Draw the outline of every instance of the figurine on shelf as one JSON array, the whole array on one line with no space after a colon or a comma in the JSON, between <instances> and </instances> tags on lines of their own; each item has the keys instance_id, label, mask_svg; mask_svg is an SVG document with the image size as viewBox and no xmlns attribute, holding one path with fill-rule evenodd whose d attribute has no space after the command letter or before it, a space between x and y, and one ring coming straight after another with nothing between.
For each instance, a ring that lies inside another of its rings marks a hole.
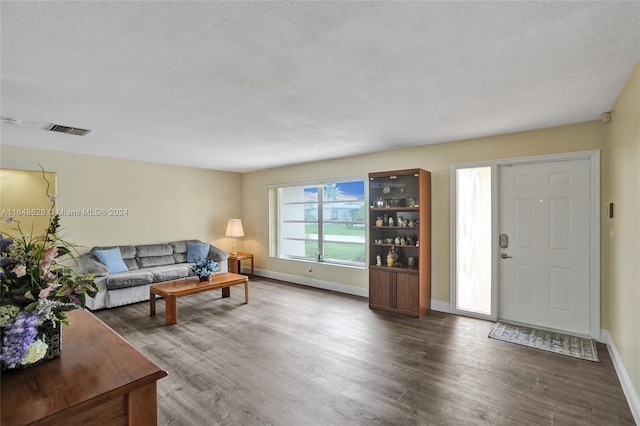
<instances>
[{"instance_id":1,"label":"figurine on shelf","mask_svg":"<svg viewBox=\"0 0 640 426\"><path fill-rule=\"evenodd\" d=\"M386 262L387 260L387 266L391 267L395 264L398 258L398 254L396 253L395 246L392 246L388 252Z\"/></svg>"},{"instance_id":2,"label":"figurine on shelf","mask_svg":"<svg viewBox=\"0 0 640 426\"><path fill-rule=\"evenodd\" d=\"M400 245L404 245L402 246L406 245L406 241L405 237L402 237L400 240Z\"/></svg>"},{"instance_id":3,"label":"figurine on shelf","mask_svg":"<svg viewBox=\"0 0 640 426\"><path fill-rule=\"evenodd\" d=\"M415 207L415 200L412 198L408 198L407 203L408 207Z\"/></svg>"},{"instance_id":4,"label":"figurine on shelf","mask_svg":"<svg viewBox=\"0 0 640 426\"><path fill-rule=\"evenodd\" d=\"M407 223L403 220L402 216L398 216L397 222L397 226L399 227L403 227L407 226L404 224Z\"/></svg>"},{"instance_id":5,"label":"figurine on shelf","mask_svg":"<svg viewBox=\"0 0 640 426\"><path fill-rule=\"evenodd\" d=\"M408 225L408 227L413 227L415 226L415 222L413 220L409 220Z\"/></svg>"},{"instance_id":6,"label":"figurine on shelf","mask_svg":"<svg viewBox=\"0 0 640 426\"><path fill-rule=\"evenodd\" d=\"M383 226L388 226L389 224L389 219L388 214L384 214L383 217Z\"/></svg>"},{"instance_id":7,"label":"figurine on shelf","mask_svg":"<svg viewBox=\"0 0 640 426\"><path fill-rule=\"evenodd\" d=\"M388 223L390 227L394 226L394 221L393 217L389 217Z\"/></svg>"},{"instance_id":8,"label":"figurine on shelf","mask_svg":"<svg viewBox=\"0 0 640 426\"><path fill-rule=\"evenodd\" d=\"M374 206L376 208L383 208L387 205L384 204L386 204L382 197L381 196L375 201Z\"/></svg>"},{"instance_id":9,"label":"figurine on shelf","mask_svg":"<svg viewBox=\"0 0 640 426\"><path fill-rule=\"evenodd\" d=\"M395 243L396 245L400 245L400 237L396 237L395 239Z\"/></svg>"},{"instance_id":10,"label":"figurine on shelf","mask_svg":"<svg viewBox=\"0 0 640 426\"><path fill-rule=\"evenodd\" d=\"M383 221L382 217L377 217L375 224L378 227L382 227L383 225Z\"/></svg>"},{"instance_id":11,"label":"figurine on shelf","mask_svg":"<svg viewBox=\"0 0 640 426\"><path fill-rule=\"evenodd\" d=\"M376 266L382 266L381 260L381 256L379 255L377 255L376 258Z\"/></svg>"}]
</instances>

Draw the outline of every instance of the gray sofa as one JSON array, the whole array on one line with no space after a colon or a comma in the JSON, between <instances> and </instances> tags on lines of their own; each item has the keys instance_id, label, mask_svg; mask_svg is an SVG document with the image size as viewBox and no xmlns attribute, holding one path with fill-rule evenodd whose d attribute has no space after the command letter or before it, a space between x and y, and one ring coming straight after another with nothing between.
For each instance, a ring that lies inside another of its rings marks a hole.
<instances>
[{"instance_id":1,"label":"gray sofa","mask_svg":"<svg viewBox=\"0 0 640 426\"><path fill-rule=\"evenodd\" d=\"M87 297L86 306L92 310L108 308L149 300L149 288L151 284L166 281L182 278L189 276L192 263L187 263L187 243L202 243L197 240L186 240L160 244L154 244L131 246L94 247L87 253L78 256L78 269L81 274L89 273L94 274L94 281L102 290L94 297ZM119 247L123 259L129 271L110 274L107 267L93 254L97 250L109 249ZM218 263L218 272L228 272L227 265L228 253L210 244L208 258Z\"/></svg>"}]
</instances>

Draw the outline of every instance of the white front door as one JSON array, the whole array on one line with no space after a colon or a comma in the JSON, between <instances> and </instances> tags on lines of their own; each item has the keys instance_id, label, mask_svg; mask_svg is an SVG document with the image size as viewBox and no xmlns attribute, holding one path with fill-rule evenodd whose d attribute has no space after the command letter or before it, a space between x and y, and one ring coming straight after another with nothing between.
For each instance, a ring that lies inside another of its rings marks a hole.
<instances>
[{"instance_id":1,"label":"white front door","mask_svg":"<svg viewBox=\"0 0 640 426\"><path fill-rule=\"evenodd\" d=\"M590 163L587 159L533 164L523 164L500 166L500 260L499 315L501 319L579 334L590 335L590 323Z\"/></svg>"}]
</instances>

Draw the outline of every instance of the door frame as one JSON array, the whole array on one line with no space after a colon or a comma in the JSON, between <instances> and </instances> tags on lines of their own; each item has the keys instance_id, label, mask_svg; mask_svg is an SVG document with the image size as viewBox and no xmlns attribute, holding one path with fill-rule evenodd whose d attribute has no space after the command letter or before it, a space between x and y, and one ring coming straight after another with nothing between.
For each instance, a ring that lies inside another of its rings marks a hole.
<instances>
[{"instance_id":1,"label":"door frame","mask_svg":"<svg viewBox=\"0 0 640 426\"><path fill-rule=\"evenodd\" d=\"M492 273L491 294L492 306L490 315L484 315L456 309L456 240L456 212L457 206L456 173L458 169L481 167L491 167L492 186L491 190L492 226L492 235L497 235L496 231L499 227L499 203L500 199L499 176L499 166L518 164L531 164L586 159L590 161L590 180L589 184L590 192L590 245L589 249L590 269L590 328L590 336L600 342L600 207L600 150L590 150L555 154L497 159L459 163L451 163L450 168L450 302L451 312L455 314L496 321L500 314L498 300L500 283L499 278L499 248L497 238L493 238L491 242L492 262L491 269Z\"/></svg>"}]
</instances>

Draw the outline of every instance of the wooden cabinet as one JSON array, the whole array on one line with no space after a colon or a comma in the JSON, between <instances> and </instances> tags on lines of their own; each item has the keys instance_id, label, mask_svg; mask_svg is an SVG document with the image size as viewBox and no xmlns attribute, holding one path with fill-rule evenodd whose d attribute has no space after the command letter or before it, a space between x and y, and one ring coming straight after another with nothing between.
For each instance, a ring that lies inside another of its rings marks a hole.
<instances>
[{"instance_id":1,"label":"wooden cabinet","mask_svg":"<svg viewBox=\"0 0 640 426\"><path fill-rule=\"evenodd\" d=\"M75 310L68 313L71 326L62 326L62 350L60 358L21 370L2 373L1 401L1 425L7 425L137 425L152 426L157 424L157 396L156 381L166 376L166 373L88 311Z\"/></svg>"},{"instance_id":2,"label":"wooden cabinet","mask_svg":"<svg viewBox=\"0 0 640 426\"><path fill-rule=\"evenodd\" d=\"M383 309L419 317L424 315L430 310L431 248L431 177L429 172L421 169L410 169L397 171L369 173L369 192L371 203L369 210L369 265L370 270L369 291L369 308Z\"/></svg>"},{"instance_id":3,"label":"wooden cabinet","mask_svg":"<svg viewBox=\"0 0 640 426\"><path fill-rule=\"evenodd\" d=\"M369 307L378 307L382 308L395 306L393 300L395 297L395 291L391 291L394 286L394 278L395 274L387 271L381 271L372 269L370 270L369 291Z\"/></svg>"}]
</instances>

